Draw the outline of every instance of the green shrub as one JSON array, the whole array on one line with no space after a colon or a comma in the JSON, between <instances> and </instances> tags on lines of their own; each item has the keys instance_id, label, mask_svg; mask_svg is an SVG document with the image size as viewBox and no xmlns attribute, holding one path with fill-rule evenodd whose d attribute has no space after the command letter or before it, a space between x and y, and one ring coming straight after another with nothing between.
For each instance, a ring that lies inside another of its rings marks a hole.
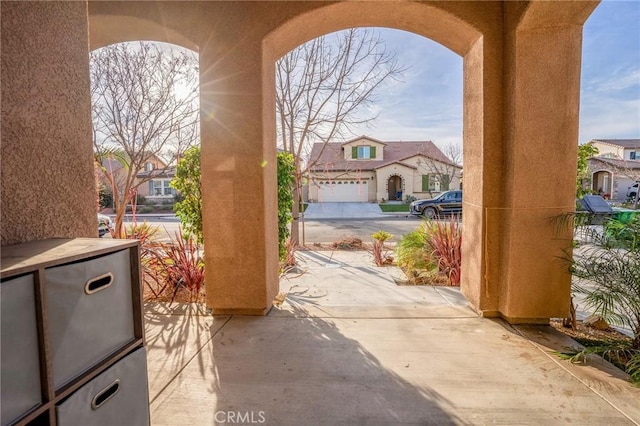
<instances>
[{"instance_id":1,"label":"green shrub","mask_svg":"<svg viewBox=\"0 0 640 426\"><path fill-rule=\"evenodd\" d=\"M110 188L104 185L100 185L99 190L99 204L101 208L104 208L113 207L113 196L112 192Z\"/></svg>"},{"instance_id":2,"label":"green shrub","mask_svg":"<svg viewBox=\"0 0 640 426\"><path fill-rule=\"evenodd\" d=\"M137 213L144 214L152 213L154 211L153 207L149 206L143 206L137 208Z\"/></svg>"},{"instance_id":3,"label":"green shrub","mask_svg":"<svg viewBox=\"0 0 640 426\"><path fill-rule=\"evenodd\" d=\"M292 188L294 181L294 175L295 171L294 158L292 154L285 152L280 152L277 156L277 183L278 205L278 221L279 251L279 259L286 262L287 256L287 241L290 235L289 225L292 220L293 195Z\"/></svg>"},{"instance_id":4,"label":"green shrub","mask_svg":"<svg viewBox=\"0 0 640 426\"><path fill-rule=\"evenodd\" d=\"M183 228L187 236L192 235L195 237L197 245L203 243L202 222L201 183L200 146L194 146L185 151L183 156L178 163L175 178L170 182L172 187L182 194L183 200L176 202L173 208L180 219Z\"/></svg>"},{"instance_id":5,"label":"green shrub","mask_svg":"<svg viewBox=\"0 0 640 426\"><path fill-rule=\"evenodd\" d=\"M423 229L417 229L402 236L395 247L396 261L398 266L406 270L417 270L428 269L428 265L426 261L427 253L425 250L425 235Z\"/></svg>"}]
</instances>

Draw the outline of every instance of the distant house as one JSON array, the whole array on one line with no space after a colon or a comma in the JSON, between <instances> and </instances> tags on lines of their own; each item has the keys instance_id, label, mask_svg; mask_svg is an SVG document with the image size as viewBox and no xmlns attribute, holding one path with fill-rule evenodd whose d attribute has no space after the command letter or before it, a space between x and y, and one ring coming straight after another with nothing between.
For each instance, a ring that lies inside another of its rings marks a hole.
<instances>
[{"instance_id":1,"label":"distant house","mask_svg":"<svg viewBox=\"0 0 640 426\"><path fill-rule=\"evenodd\" d=\"M594 139L586 143L597 148L599 152L598 156L601 157L618 159L623 160L629 160L640 161L640 139Z\"/></svg>"},{"instance_id":2,"label":"distant house","mask_svg":"<svg viewBox=\"0 0 640 426\"><path fill-rule=\"evenodd\" d=\"M170 182L176 176L176 167L171 167L163 166L156 168L154 168L152 163L147 163L147 169L137 173L136 177L137 181L150 178L152 179L142 184L138 187L138 194L145 197L150 200L161 201L174 198L176 190L170 186Z\"/></svg>"},{"instance_id":3,"label":"distant house","mask_svg":"<svg viewBox=\"0 0 640 426\"><path fill-rule=\"evenodd\" d=\"M397 141L385 142L364 136L342 143L314 144L309 159L311 166L309 172L309 202L372 202L386 200L405 200L409 196L417 198L430 198L446 190L460 188L462 167L449 159L430 141Z\"/></svg>"},{"instance_id":4,"label":"distant house","mask_svg":"<svg viewBox=\"0 0 640 426\"><path fill-rule=\"evenodd\" d=\"M622 200L626 198L627 189L636 181L640 180L640 139L595 139L587 143L597 148L599 152L597 156L593 157L588 160L588 166L592 176L592 189L594 193L599 193L608 198L615 200Z\"/></svg>"},{"instance_id":5,"label":"distant house","mask_svg":"<svg viewBox=\"0 0 640 426\"><path fill-rule=\"evenodd\" d=\"M176 171L175 167L168 166L162 159L154 155L149 158L145 165L144 169L137 172L135 176L134 184L138 185L137 190L138 195L143 196L151 201L160 201L172 199L176 192L169 184L175 175ZM107 173L113 176L113 180L121 193L127 175L127 171L120 162L114 159L104 159L103 165ZM100 182L109 189L111 186L110 182L100 174Z\"/></svg>"}]
</instances>

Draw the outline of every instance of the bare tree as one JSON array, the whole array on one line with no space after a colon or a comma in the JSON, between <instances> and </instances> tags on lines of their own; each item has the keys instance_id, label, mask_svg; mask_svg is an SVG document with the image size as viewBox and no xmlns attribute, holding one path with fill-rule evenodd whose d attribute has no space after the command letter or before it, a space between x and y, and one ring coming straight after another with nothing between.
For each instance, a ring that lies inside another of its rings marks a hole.
<instances>
[{"instance_id":1,"label":"bare tree","mask_svg":"<svg viewBox=\"0 0 640 426\"><path fill-rule=\"evenodd\" d=\"M137 43L122 43L105 47L92 52L90 62L94 147L97 162L103 175L112 187L116 217L115 222L115 236L122 236L122 223L126 208L139 186L166 172L172 160L180 156L185 149L199 140L198 71L198 61L195 53L183 50L178 51L162 47L158 43L141 42ZM166 166L140 178L136 176L145 169L145 165L157 158L163 159ZM121 173L113 174L114 161L121 167Z\"/></svg>"},{"instance_id":2,"label":"bare tree","mask_svg":"<svg viewBox=\"0 0 640 426\"><path fill-rule=\"evenodd\" d=\"M431 153L427 152L422 153L425 158L425 162L419 162L419 169L422 174L432 177L435 181L439 183L440 190L446 190L451 189L449 186L455 178L461 178L462 151L461 145L449 143L441 150L446 159L442 159L434 158ZM427 191L433 196L431 186Z\"/></svg>"},{"instance_id":3,"label":"bare tree","mask_svg":"<svg viewBox=\"0 0 640 426\"><path fill-rule=\"evenodd\" d=\"M398 80L406 68L397 64L396 55L387 51L384 43L377 32L367 29L350 29L336 34L317 38L291 51L276 63L276 106L279 143L284 150L293 154L296 167L294 189L293 217L291 239L297 244L299 240L299 203L303 179L312 164L305 162L314 143L324 143L350 135L353 126L370 122L377 117L364 109L376 101L376 94L386 81Z\"/></svg>"}]
</instances>

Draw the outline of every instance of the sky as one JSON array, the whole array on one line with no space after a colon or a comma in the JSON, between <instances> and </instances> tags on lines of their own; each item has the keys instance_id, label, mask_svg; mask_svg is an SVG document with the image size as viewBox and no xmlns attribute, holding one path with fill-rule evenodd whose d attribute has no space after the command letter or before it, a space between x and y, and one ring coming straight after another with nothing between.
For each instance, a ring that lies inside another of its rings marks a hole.
<instances>
[{"instance_id":1,"label":"sky","mask_svg":"<svg viewBox=\"0 0 640 426\"><path fill-rule=\"evenodd\" d=\"M462 58L443 46L424 37L398 30L379 29L388 49L397 53L399 62L410 67L405 73L403 82L392 83L379 92L378 101L371 111L379 116L373 125L356 129L355 135L367 135L382 140L431 140L441 147L451 144L460 145L462 141L462 113L463 109L462 86ZM615 139L640 138L640 1L603 0L584 25L581 88L579 143L585 143L592 139Z\"/></svg>"}]
</instances>

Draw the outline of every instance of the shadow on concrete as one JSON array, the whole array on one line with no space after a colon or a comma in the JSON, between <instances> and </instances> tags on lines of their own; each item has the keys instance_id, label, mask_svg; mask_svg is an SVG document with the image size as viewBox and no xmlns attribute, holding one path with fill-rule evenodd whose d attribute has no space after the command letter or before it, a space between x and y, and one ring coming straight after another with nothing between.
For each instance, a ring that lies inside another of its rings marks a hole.
<instances>
[{"instance_id":1,"label":"shadow on concrete","mask_svg":"<svg viewBox=\"0 0 640 426\"><path fill-rule=\"evenodd\" d=\"M195 304L186 304L176 303L171 306L161 303L145 303L144 310L145 335L148 351L148 372L150 396L150 402L154 401L157 395L165 389L187 364L194 360L199 351L206 345L220 328L229 320L230 316L212 317L207 314L203 306Z\"/></svg>"},{"instance_id":2,"label":"shadow on concrete","mask_svg":"<svg viewBox=\"0 0 640 426\"><path fill-rule=\"evenodd\" d=\"M289 425L380 424L464 424L449 402L430 388L412 384L395 372L393 368L407 369L408 365L385 365L354 338L363 331L356 329L356 321L330 320L304 316L305 312L292 307L294 315L299 314L298 319L269 316L265 318L234 317L213 340L209 349L213 361L208 375L216 379L208 384L208 392L215 397L215 411L263 413L268 424ZM344 333L355 333L351 338Z\"/></svg>"}]
</instances>

